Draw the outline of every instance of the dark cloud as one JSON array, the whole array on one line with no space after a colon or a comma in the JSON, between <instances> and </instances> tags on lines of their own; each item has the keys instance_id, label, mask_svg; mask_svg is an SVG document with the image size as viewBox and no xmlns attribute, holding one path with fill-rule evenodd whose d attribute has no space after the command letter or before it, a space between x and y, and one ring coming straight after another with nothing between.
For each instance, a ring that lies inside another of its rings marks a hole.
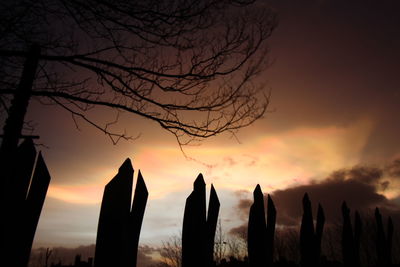
<instances>
[{"instance_id":1,"label":"dark cloud","mask_svg":"<svg viewBox=\"0 0 400 267\"><path fill-rule=\"evenodd\" d=\"M247 224L244 224L237 227L233 227L235 228L230 229L228 233L231 235L235 236L244 240L248 239L247 238L247 228L248 230Z\"/></svg>"},{"instance_id":2,"label":"dark cloud","mask_svg":"<svg viewBox=\"0 0 400 267\"><path fill-rule=\"evenodd\" d=\"M400 23L400 1L392 0L342 0L328 1L310 0L306 1L270 0L269 3L279 12L279 25L270 39L271 52L270 56L275 61L267 71L268 84L272 91L272 100L270 108L278 111L267 115L268 121L264 124L269 133L284 131L301 127L319 127L332 126L347 127L353 125L355 121L362 119L374 121L367 143L363 149L362 160L368 162L376 158L391 158L399 152L400 120L398 113L398 104L400 100L398 66L400 58L400 34L398 30Z\"/></svg>"},{"instance_id":3,"label":"dark cloud","mask_svg":"<svg viewBox=\"0 0 400 267\"><path fill-rule=\"evenodd\" d=\"M336 171L329 177L322 182L290 188L273 192L272 197L278 210L278 223L285 225L295 225L299 223L302 213L302 208L301 199L306 191L309 195L313 204L314 211L318 203L321 203L325 211L327 221L335 221L341 218L340 205L345 200L353 210L365 211L378 206L390 206L389 200L383 195L378 193L377 190L380 189L382 177L382 171L376 168L356 167L352 169ZM388 182L385 180L386 187Z\"/></svg>"},{"instance_id":4,"label":"dark cloud","mask_svg":"<svg viewBox=\"0 0 400 267\"><path fill-rule=\"evenodd\" d=\"M143 245L139 247L138 252L137 263L137 267L145 267L153 265L154 265L159 262L155 260L151 257L152 254L157 252L157 249L147 245Z\"/></svg>"},{"instance_id":5,"label":"dark cloud","mask_svg":"<svg viewBox=\"0 0 400 267\"><path fill-rule=\"evenodd\" d=\"M389 176L393 177L400 178L400 158L394 160L386 166L385 170Z\"/></svg>"},{"instance_id":6,"label":"dark cloud","mask_svg":"<svg viewBox=\"0 0 400 267\"><path fill-rule=\"evenodd\" d=\"M248 216L248 212L253 201L253 200L248 198L249 194L249 192L248 191L240 190L241 191L236 191L235 193L239 200L239 201L237 205L237 213L242 220L247 220Z\"/></svg>"},{"instance_id":7,"label":"dark cloud","mask_svg":"<svg viewBox=\"0 0 400 267\"><path fill-rule=\"evenodd\" d=\"M385 177L389 175L394 176L397 174L399 164L397 159L384 168L359 166L348 169L344 169L333 172L330 176L320 182L313 182L309 184L275 191L271 194L277 210L277 223L281 225L290 226L295 226L300 223L302 214L302 201L303 196L307 191L312 202L313 210L316 211L318 203L321 203L324 209L327 222L336 222L341 220L341 205L345 200L352 211L358 210L363 214L369 214L376 207L380 207L382 213L396 218L400 217L400 207L395 200L389 200L378 191L387 189L391 184ZM238 210L242 218L247 219L249 210L252 200L242 193L238 205ZM230 233L236 235L243 232L244 225L239 227L232 229Z\"/></svg>"}]
</instances>

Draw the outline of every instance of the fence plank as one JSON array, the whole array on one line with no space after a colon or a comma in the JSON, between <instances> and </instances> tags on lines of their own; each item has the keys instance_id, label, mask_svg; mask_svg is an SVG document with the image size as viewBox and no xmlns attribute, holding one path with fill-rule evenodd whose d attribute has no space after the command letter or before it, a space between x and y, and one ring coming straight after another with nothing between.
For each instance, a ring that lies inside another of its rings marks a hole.
<instances>
[{"instance_id":1,"label":"fence plank","mask_svg":"<svg viewBox=\"0 0 400 267\"><path fill-rule=\"evenodd\" d=\"M213 266L214 258L214 242L216 230L218 219L220 204L217 194L213 185L211 185L208 210L207 219L206 226L207 224L206 243L206 266L210 267Z\"/></svg>"},{"instance_id":2,"label":"fence plank","mask_svg":"<svg viewBox=\"0 0 400 267\"><path fill-rule=\"evenodd\" d=\"M343 224L342 237L342 246L343 262L344 266L354 266L356 265L355 250L355 246L353 233L351 221L350 216L350 210L347 206L346 202L343 202L342 207Z\"/></svg>"},{"instance_id":3,"label":"fence plank","mask_svg":"<svg viewBox=\"0 0 400 267\"><path fill-rule=\"evenodd\" d=\"M135 192L129 219L129 227L128 232L129 240L126 248L125 255L125 262L124 266L135 267L137 262L137 257L139 240L141 228L148 197L148 191L140 170L139 171L138 176L136 184Z\"/></svg>"},{"instance_id":4,"label":"fence plank","mask_svg":"<svg viewBox=\"0 0 400 267\"><path fill-rule=\"evenodd\" d=\"M321 247L323 232L325 221L325 217L323 209L321 205L321 204L318 205L317 218L316 226L315 241L315 261L317 266L320 265L321 253Z\"/></svg>"},{"instance_id":5,"label":"fence plank","mask_svg":"<svg viewBox=\"0 0 400 267\"><path fill-rule=\"evenodd\" d=\"M99 219L94 263L96 267L107 267L111 266L120 267L124 265L124 257L121 257L126 248L128 240L128 222L130 213L133 177L133 170L130 159L128 159L120 166L118 173L105 187L101 207Z\"/></svg>"},{"instance_id":6,"label":"fence plank","mask_svg":"<svg viewBox=\"0 0 400 267\"><path fill-rule=\"evenodd\" d=\"M253 193L254 201L250 208L249 218L248 225L248 251L249 267L263 267L267 265L267 240L266 236L267 232L265 216L264 201L263 194L260 185L257 185Z\"/></svg>"},{"instance_id":7,"label":"fence plank","mask_svg":"<svg viewBox=\"0 0 400 267\"><path fill-rule=\"evenodd\" d=\"M182 236L182 267L205 267L205 250L206 218L205 183L202 174L199 174L196 180L195 179L193 190L186 200L183 223Z\"/></svg>"},{"instance_id":8,"label":"fence plank","mask_svg":"<svg viewBox=\"0 0 400 267\"><path fill-rule=\"evenodd\" d=\"M312 212L311 203L307 193L305 193L302 203L303 203L303 213L301 226L300 233L300 244L301 262L301 266L308 267L315 266L315 261L314 248L315 242L314 229Z\"/></svg>"},{"instance_id":9,"label":"fence plank","mask_svg":"<svg viewBox=\"0 0 400 267\"><path fill-rule=\"evenodd\" d=\"M268 193L267 208L267 218L266 239L267 252L266 250L267 266L271 266L273 262L274 250L274 238L275 234L276 214L276 209L272 199L270 195Z\"/></svg>"},{"instance_id":10,"label":"fence plank","mask_svg":"<svg viewBox=\"0 0 400 267\"><path fill-rule=\"evenodd\" d=\"M25 204L24 216L25 216L24 224L25 224L21 232L24 232L21 247L20 257L16 258L19 263L15 266L27 266L36 230L49 185L51 178L41 153L39 152L38 158L36 164L34 172Z\"/></svg>"},{"instance_id":11,"label":"fence plank","mask_svg":"<svg viewBox=\"0 0 400 267\"><path fill-rule=\"evenodd\" d=\"M21 258L19 265L23 264L24 260L29 257L29 251L23 246L26 246L25 238L23 229L27 226L25 210L26 200L36 157L36 151L32 140L26 139L18 148L16 158L11 166L12 170L11 178L8 183L8 187L3 196L7 201L2 203L3 207L3 213L8 215L3 217L1 222L2 232L1 240L2 254L8 258ZM28 255L21 255L22 251L25 251Z\"/></svg>"}]
</instances>

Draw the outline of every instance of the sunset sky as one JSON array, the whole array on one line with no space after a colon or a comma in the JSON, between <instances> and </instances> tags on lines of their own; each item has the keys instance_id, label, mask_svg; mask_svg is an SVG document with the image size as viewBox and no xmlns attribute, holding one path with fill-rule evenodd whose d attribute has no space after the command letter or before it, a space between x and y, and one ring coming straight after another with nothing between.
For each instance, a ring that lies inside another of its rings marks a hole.
<instances>
[{"instance_id":1,"label":"sunset sky","mask_svg":"<svg viewBox=\"0 0 400 267\"><path fill-rule=\"evenodd\" d=\"M136 117L126 115L120 118L119 126L134 136L141 134L139 139L129 142L122 141L115 146L99 131L81 122L77 131L70 114L60 109L31 101L27 119L36 122L35 134L40 135L41 149L52 178L34 242L34 247L51 246L73 247L95 243L100 204L105 184L115 175L119 167L128 156L132 161L136 173L140 169L149 190L149 198L142 229L140 243L152 246L159 245L170 236L180 234L185 200L192 190L192 183L200 172L204 175L208 191L212 182L220 198L222 227L226 232L245 224L248 206L242 204L251 199L253 189L260 183L264 193L271 194L278 208L278 224L293 224L301 213L300 198L305 191L309 191L312 202L320 201L328 207L327 217L334 219L342 201L346 199L351 210L379 206L392 215L400 214L400 110L400 4L394 0L339 0L335 1L313 0L269 0L270 4L279 14L279 25L270 38L270 66L257 81L265 84L265 92L271 91L271 102L266 116L249 127L239 131L236 138L227 134L203 141L200 145L184 147L185 158L174 137L152 122ZM97 116L106 116L100 109Z\"/></svg>"}]
</instances>

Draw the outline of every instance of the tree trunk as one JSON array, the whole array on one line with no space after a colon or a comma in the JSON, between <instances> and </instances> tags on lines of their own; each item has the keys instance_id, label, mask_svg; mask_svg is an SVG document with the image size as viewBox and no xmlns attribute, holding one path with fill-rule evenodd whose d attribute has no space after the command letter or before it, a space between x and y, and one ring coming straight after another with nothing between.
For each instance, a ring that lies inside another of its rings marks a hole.
<instances>
[{"instance_id":1,"label":"tree trunk","mask_svg":"<svg viewBox=\"0 0 400 267\"><path fill-rule=\"evenodd\" d=\"M15 92L11 105L8 116L3 129L3 138L0 149L0 180L2 197L6 191L7 192L8 179L10 179L10 174L12 163L14 156L22 130L25 116L31 95L32 87L35 78L40 52L40 47L36 45L32 45L28 52L20 82Z\"/></svg>"},{"instance_id":2,"label":"tree trunk","mask_svg":"<svg viewBox=\"0 0 400 267\"><path fill-rule=\"evenodd\" d=\"M0 220L0 246L4 248L10 246L7 238L9 235L8 231L12 229L9 218L13 213L14 209L17 209L16 204L9 200L15 193L12 189L11 182L13 170L18 167L18 160L16 157L19 138L20 138L24 122L24 119L27 109L38 64L40 49L37 45L32 45L29 50L27 55L19 85L16 89L11 105L8 116L3 129L3 139L0 148L0 206L2 218L7 218L7 220ZM0 258L4 259L7 263L7 257L11 256L3 249L0 253Z\"/></svg>"}]
</instances>

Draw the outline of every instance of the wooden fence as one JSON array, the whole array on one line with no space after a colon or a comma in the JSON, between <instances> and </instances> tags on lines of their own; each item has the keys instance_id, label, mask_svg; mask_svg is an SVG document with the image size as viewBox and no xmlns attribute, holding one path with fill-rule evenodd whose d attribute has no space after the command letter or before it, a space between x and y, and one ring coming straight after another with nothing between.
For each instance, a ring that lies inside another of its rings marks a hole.
<instances>
[{"instance_id":1,"label":"wooden fence","mask_svg":"<svg viewBox=\"0 0 400 267\"><path fill-rule=\"evenodd\" d=\"M0 256L2 263L11 266L19 267L28 265L30 254L35 233L50 181L50 176L41 153L37 153L31 139L26 139L18 148L14 159L10 160L12 166L8 166L11 174L2 177L5 186L1 196L2 201L1 205L2 211L1 226L1 243Z\"/></svg>"},{"instance_id":2,"label":"wooden fence","mask_svg":"<svg viewBox=\"0 0 400 267\"><path fill-rule=\"evenodd\" d=\"M106 266L114 266L118 267L127 266L136 267L136 258L138 247L138 241L148 194L143 178L139 172L132 209L130 205L133 171L129 158L121 167L118 173L105 188L99 221L95 258L95 267ZM195 180L192 193L187 197L184 213L182 235L182 267L211 267L216 265L213 260L214 250L214 240L220 205L215 188L211 186L208 212L206 208L206 185L201 174ZM275 232L277 212L271 196L267 196L267 216L265 215L264 198L261 188L258 184L253 193L254 200L249 213L247 242L248 246L248 259L245 266L256 267L266 267L273 266ZM322 266L321 257L321 244L325 222L323 207L319 204L317 214L315 229L312 213L311 202L306 192L303 198L303 213L300 230L300 266L309 267ZM362 230L362 224L359 212L355 213L354 231L351 221L350 212L345 201L342 206L343 225L342 230L342 266L360 267L360 238ZM375 217L377 228L377 265L382 267L391 266L391 257L393 230L393 224L391 218L388 219L388 228L385 234L382 218L378 208L375 209Z\"/></svg>"},{"instance_id":3,"label":"wooden fence","mask_svg":"<svg viewBox=\"0 0 400 267\"><path fill-rule=\"evenodd\" d=\"M132 202L133 170L131 162L128 158L120 167L116 176L105 186L99 218L94 263L94 267L136 267L139 237L148 196L148 192L143 178L139 170L133 201ZM3 214L10 214L2 219L2 246L1 255L2 259L13 258L7 266L27 266L34 236L50 180L50 176L41 154L37 153L31 140L27 139L18 148L17 159L12 167L12 174L5 197L12 205L2 202ZM220 205L215 188L211 186L208 211L206 205L206 185L201 173L194 182L193 190L186 200L183 222L182 237L182 267L215 267L214 257L214 241ZM254 199L249 213L247 242L248 246L248 258L244 266L257 267L273 267L274 244L277 212L271 196L267 196L267 210L264 206L264 195L258 184L253 193ZM321 266L321 242L324 230L325 218L322 206L318 206L315 229L310 200L306 192L303 199L303 213L300 230L300 266L309 267ZM350 211L345 201L342 205L342 266L360 267L360 237L362 233L362 223L359 213L355 213L354 230L351 221ZM382 216L376 207L375 216L377 231L376 246L377 266L391 267L393 230L393 223L389 216L386 233L383 225Z\"/></svg>"}]
</instances>

